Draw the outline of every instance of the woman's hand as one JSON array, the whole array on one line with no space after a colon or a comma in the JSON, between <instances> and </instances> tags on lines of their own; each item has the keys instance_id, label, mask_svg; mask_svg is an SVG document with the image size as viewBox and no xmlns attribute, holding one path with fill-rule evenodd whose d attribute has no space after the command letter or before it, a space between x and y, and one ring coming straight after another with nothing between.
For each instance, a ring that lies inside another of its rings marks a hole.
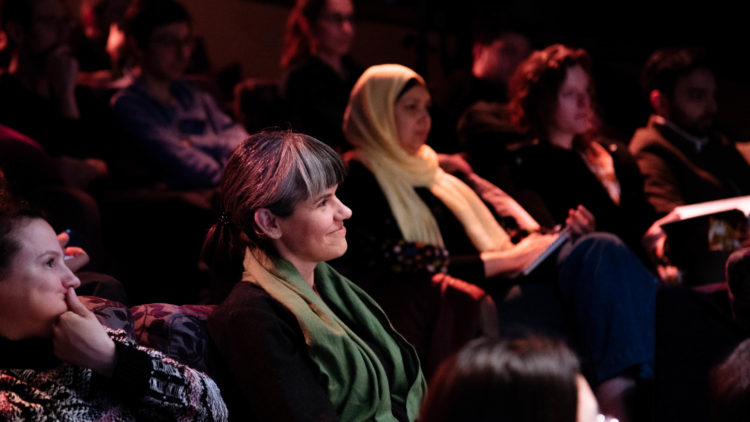
<instances>
[{"instance_id":1,"label":"woman's hand","mask_svg":"<svg viewBox=\"0 0 750 422\"><path fill-rule=\"evenodd\" d=\"M65 298L70 310L60 315L53 329L53 342L55 354L60 360L75 365L90 368L101 375L109 377L113 374L116 361L115 345L93 313L88 310L80 301L71 286Z\"/></svg>"},{"instance_id":2,"label":"woman's hand","mask_svg":"<svg viewBox=\"0 0 750 422\"><path fill-rule=\"evenodd\" d=\"M474 174L474 172L471 166L466 159L465 155L463 153L451 154L442 154L438 154L439 165L445 172L453 174L462 173L467 176Z\"/></svg>"},{"instance_id":3,"label":"woman's hand","mask_svg":"<svg viewBox=\"0 0 750 422\"><path fill-rule=\"evenodd\" d=\"M664 284L669 285L677 285L682 283L682 273L677 267L673 266L665 254L665 248L667 236L662 227L663 224L679 220L680 216L673 210L672 212L654 222L644 235L642 239L642 243L649 256L656 265L659 277Z\"/></svg>"},{"instance_id":4,"label":"woman's hand","mask_svg":"<svg viewBox=\"0 0 750 422\"><path fill-rule=\"evenodd\" d=\"M550 234L545 234L533 233L522 240L510 250L493 252L485 252L481 254L481 258L484 264L485 272L485 277L489 278L498 275L510 278L514 278L520 275L527 266L533 262L559 235L558 233Z\"/></svg>"},{"instance_id":5,"label":"woman's hand","mask_svg":"<svg viewBox=\"0 0 750 422\"><path fill-rule=\"evenodd\" d=\"M66 265L72 272L76 272L90 262L90 259L87 253L81 247L66 247L66 246L70 240L70 237L65 231L57 235L58 241L64 252L64 261Z\"/></svg>"},{"instance_id":6,"label":"woman's hand","mask_svg":"<svg viewBox=\"0 0 750 422\"><path fill-rule=\"evenodd\" d=\"M576 237L588 234L594 231L596 226L595 216L582 205L578 205L577 209L570 209L566 221L566 227L570 230L572 235Z\"/></svg>"}]
</instances>

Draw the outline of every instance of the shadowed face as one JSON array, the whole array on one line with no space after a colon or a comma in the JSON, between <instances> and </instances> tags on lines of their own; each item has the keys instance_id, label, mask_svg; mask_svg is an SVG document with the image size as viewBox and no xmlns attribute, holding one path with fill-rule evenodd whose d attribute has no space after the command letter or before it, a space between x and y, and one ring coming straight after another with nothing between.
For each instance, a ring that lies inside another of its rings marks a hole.
<instances>
[{"instance_id":1,"label":"shadowed face","mask_svg":"<svg viewBox=\"0 0 750 422\"><path fill-rule=\"evenodd\" d=\"M353 7L350 0L327 0L325 9L318 19L314 24L314 29L313 34L316 47L320 53L336 56L342 56L348 53L351 47L354 34L354 28L352 23Z\"/></svg>"},{"instance_id":2,"label":"shadowed face","mask_svg":"<svg viewBox=\"0 0 750 422\"><path fill-rule=\"evenodd\" d=\"M30 25L23 32L22 39L15 42L20 42L33 59L43 65L49 54L63 46L67 46L70 40L71 20L65 4L60 0L29 0L32 4L32 13Z\"/></svg>"},{"instance_id":3,"label":"shadowed face","mask_svg":"<svg viewBox=\"0 0 750 422\"><path fill-rule=\"evenodd\" d=\"M426 143L431 127L431 119L429 109L431 105L431 98L427 88L420 84L417 84L404 93L396 102L394 109L396 126L400 145L405 151L411 155L416 154L421 147Z\"/></svg>"},{"instance_id":4,"label":"shadowed face","mask_svg":"<svg viewBox=\"0 0 750 422\"><path fill-rule=\"evenodd\" d=\"M689 74L678 79L675 85L673 94L669 101L669 113L666 117L685 129L699 135L706 134L712 127L718 110L716 100L716 85L713 73L707 69L697 69Z\"/></svg>"},{"instance_id":5,"label":"shadowed face","mask_svg":"<svg viewBox=\"0 0 750 422\"><path fill-rule=\"evenodd\" d=\"M193 38L190 25L186 22L177 22L158 27L153 32L143 53L142 64L143 71L158 79L171 82L182 78L189 62L193 46Z\"/></svg>"},{"instance_id":6,"label":"shadowed face","mask_svg":"<svg viewBox=\"0 0 750 422\"><path fill-rule=\"evenodd\" d=\"M585 70L580 66L574 66L567 70L566 77L558 91L557 102L557 106L551 131L556 131L564 133L568 135L579 135L585 133L588 128L591 115L591 104L589 90L589 77Z\"/></svg>"}]
</instances>

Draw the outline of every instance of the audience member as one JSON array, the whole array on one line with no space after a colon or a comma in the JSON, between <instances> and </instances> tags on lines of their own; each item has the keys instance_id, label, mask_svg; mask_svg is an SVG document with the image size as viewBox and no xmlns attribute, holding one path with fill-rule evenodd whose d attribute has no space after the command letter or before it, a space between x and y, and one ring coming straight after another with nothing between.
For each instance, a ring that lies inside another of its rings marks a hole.
<instances>
[{"instance_id":1,"label":"audience member","mask_svg":"<svg viewBox=\"0 0 750 422\"><path fill-rule=\"evenodd\" d=\"M425 144L431 125L429 110L430 96L421 77L408 68L398 65L382 65L369 68L354 86L344 120L344 132L355 149L348 156L349 174L340 194L355 212L351 222L352 243L348 256L350 266L365 278L386 279L397 271L444 272L498 291L509 278L516 277L557 238L558 234L540 234L540 227L517 203L498 188L472 174L466 177L478 192L463 181L440 169L436 153ZM590 376L603 400L604 408L624 417L624 408L617 406L624 390L634 387L636 378L650 376L653 353L653 309L656 286L654 279L619 239L604 233L590 234L584 213L577 211L566 220L573 239L564 243L559 252L550 259L547 271L534 273L558 303L564 302L567 316L556 316L561 320L569 319L581 337L581 348ZM514 239L502 226L503 222L517 231L522 240ZM497 217L481 196L490 192ZM400 294L396 287L390 294Z\"/></svg>"},{"instance_id":2,"label":"audience member","mask_svg":"<svg viewBox=\"0 0 750 422\"><path fill-rule=\"evenodd\" d=\"M2 5L2 25L7 35L8 47L11 52L11 61L6 73L0 75L0 122L30 137L43 146L52 156L105 157L110 153L112 147L105 135L110 120L106 104L101 104L91 91L76 86L78 63L72 54L69 43L70 21L66 4L61 0L5 0ZM100 177L106 175L106 167L102 161L79 163Z\"/></svg>"},{"instance_id":3,"label":"audience member","mask_svg":"<svg viewBox=\"0 0 750 422\"><path fill-rule=\"evenodd\" d=\"M68 229L75 232L80 246L86 247L95 257L95 263L100 265L103 252L101 242L100 211L97 201L80 187L88 185L89 181L96 177L94 167L86 165L86 161L81 161L64 157L51 157L41 145L24 135L10 128L0 125L0 168L7 182L6 189L16 197L25 199L45 210L51 224L60 231Z\"/></svg>"},{"instance_id":4,"label":"audience member","mask_svg":"<svg viewBox=\"0 0 750 422\"><path fill-rule=\"evenodd\" d=\"M730 305L733 317L738 328L746 334L750 334L750 248L743 248L732 253L729 257L726 264L726 280L728 284L728 289Z\"/></svg>"},{"instance_id":5,"label":"audience member","mask_svg":"<svg viewBox=\"0 0 750 422\"><path fill-rule=\"evenodd\" d=\"M193 37L189 14L183 6L172 0L137 0L127 11L124 24L129 44L133 49L140 67L140 74L131 85L119 92L112 100L113 110L122 135L125 148L139 152L146 162L147 170L156 181L165 183L172 188L185 189L214 187L220 179L223 167L232 151L248 134L220 110L215 101L183 78L191 53Z\"/></svg>"},{"instance_id":6,"label":"audience member","mask_svg":"<svg viewBox=\"0 0 750 422\"><path fill-rule=\"evenodd\" d=\"M601 137L594 126L593 93L590 58L586 51L556 44L535 52L519 66L513 77L510 88L510 108L511 122L532 141L507 154L512 189L536 192L541 198L547 211L554 218L554 224L563 224L575 209L587 210L588 224L600 231L614 233L636 252L642 252L641 237L655 218L643 192L643 180L636 162L623 143ZM506 169L497 167L477 169L478 173L501 186Z\"/></svg>"},{"instance_id":7,"label":"audience member","mask_svg":"<svg viewBox=\"0 0 750 422\"><path fill-rule=\"evenodd\" d=\"M473 79L468 105L480 101L491 103L508 103L507 90L512 76L517 68L528 56L532 51L530 39L524 34L518 30L501 28L495 25L476 32L472 49L472 64L471 71Z\"/></svg>"},{"instance_id":8,"label":"audience member","mask_svg":"<svg viewBox=\"0 0 750 422\"><path fill-rule=\"evenodd\" d=\"M712 370L710 381L711 422L740 422L750 420L750 338L739 344L731 354L719 365Z\"/></svg>"},{"instance_id":9,"label":"audience member","mask_svg":"<svg viewBox=\"0 0 750 422\"><path fill-rule=\"evenodd\" d=\"M0 419L12 421L33 420L159 420L212 421L226 419L227 413L218 388L206 375L168 359L158 352L137 346L121 331L109 331L102 327L94 315L79 300L74 289L81 283L68 267L64 252L52 228L33 210L2 197L0 207L0 360Z\"/></svg>"},{"instance_id":10,"label":"audience member","mask_svg":"<svg viewBox=\"0 0 750 422\"><path fill-rule=\"evenodd\" d=\"M354 10L351 0L298 0L288 18L281 63L284 73L282 77L282 96L286 99L293 117L293 128L319 138L339 152L347 146L341 131L341 122L349 93L362 70L348 54L354 34Z\"/></svg>"},{"instance_id":11,"label":"audience member","mask_svg":"<svg viewBox=\"0 0 750 422\"><path fill-rule=\"evenodd\" d=\"M598 405L589 385L581 374L577 358L562 342L540 337L500 340L478 339L465 347L451 359L443 364L429 386L429 391L420 414L420 422L457 422L462 421L485 422L504 420L519 422L605 422L598 415Z\"/></svg>"},{"instance_id":12,"label":"audience member","mask_svg":"<svg viewBox=\"0 0 750 422\"><path fill-rule=\"evenodd\" d=\"M649 57L643 72L643 81L653 112L647 126L636 131L630 143L631 151L635 156L644 178L646 196L658 214L665 215L677 206L742 195L750 194L750 168L733 143L715 130L714 122L718 109L715 96L716 83L713 71L704 54L697 50L681 48L658 50Z\"/></svg>"},{"instance_id":13,"label":"audience member","mask_svg":"<svg viewBox=\"0 0 750 422\"><path fill-rule=\"evenodd\" d=\"M133 68L132 57L127 52L125 35L121 27L122 20L126 11L132 0L82 0L80 4L80 25L74 33L74 45L81 72L79 76L79 82L86 85L104 89L113 88L128 82L127 72Z\"/></svg>"},{"instance_id":14,"label":"audience member","mask_svg":"<svg viewBox=\"0 0 750 422\"><path fill-rule=\"evenodd\" d=\"M237 283L227 298L209 318L209 332L227 366L225 394L233 418L240 420L415 420L420 402L426 386L415 351L393 328L380 307L366 294L324 262L342 255L347 249L345 222L352 213L336 196L337 185L344 179L344 166L335 151L312 137L291 132L273 131L252 135L234 152L228 163L221 184L222 219L209 232L204 250L207 264L227 284Z\"/></svg>"},{"instance_id":15,"label":"audience member","mask_svg":"<svg viewBox=\"0 0 750 422\"><path fill-rule=\"evenodd\" d=\"M520 31L498 27L496 22L482 26L475 33L472 54L471 78L468 83L459 84L459 92L454 94L447 106L454 109L455 118L451 120L456 126L450 130L457 130L457 139L462 151L466 152L476 161L476 165L487 164L498 164L510 144L523 140L510 121L507 108L508 98L507 91L511 77L518 66L532 51L529 38Z\"/></svg>"}]
</instances>

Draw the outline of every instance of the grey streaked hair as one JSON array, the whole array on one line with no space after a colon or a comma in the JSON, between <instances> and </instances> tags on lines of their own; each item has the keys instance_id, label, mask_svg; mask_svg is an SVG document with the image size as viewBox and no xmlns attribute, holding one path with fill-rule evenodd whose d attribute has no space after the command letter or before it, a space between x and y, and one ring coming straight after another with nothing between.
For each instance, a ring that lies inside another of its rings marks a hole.
<instances>
[{"instance_id":1,"label":"grey streaked hair","mask_svg":"<svg viewBox=\"0 0 750 422\"><path fill-rule=\"evenodd\" d=\"M260 208L268 209L277 216L284 217L291 215L297 205L310 197L316 196L344 180L346 173L344 165L337 153L324 143L310 136L292 131L272 130L260 132L249 137L233 152L226 166L219 188L221 205L223 213L222 223L214 225L207 235L203 250L203 260L217 273L230 272L222 279L235 278L237 265L240 269L245 246L258 247L267 252L274 252L255 223L254 214Z\"/></svg>"}]
</instances>

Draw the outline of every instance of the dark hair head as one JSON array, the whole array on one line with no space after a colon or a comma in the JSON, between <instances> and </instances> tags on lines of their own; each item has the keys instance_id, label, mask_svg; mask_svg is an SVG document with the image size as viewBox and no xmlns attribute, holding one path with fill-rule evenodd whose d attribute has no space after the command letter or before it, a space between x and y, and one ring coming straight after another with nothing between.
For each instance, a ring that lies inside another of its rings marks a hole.
<instances>
[{"instance_id":1,"label":"dark hair head","mask_svg":"<svg viewBox=\"0 0 750 422\"><path fill-rule=\"evenodd\" d=\"M699 48L667 48L656 51L650 56L645 65L642 76L642 82L644 90L647 94L654 90L658 90L669 97L673 95L676 84L679 78L683 77L699 69L705 69L713 71L712 67L707 58L704 50Z\"/></svg>"},{"instance_id":2,"label":"dark hair head","mask_svg":"<svg viewBox=\"0 0 750 422\"><path fill-rule=\"evenodd\" d=\"M489 45L495 41L502 39L507 36L513 34L517 34L529 39L532 32L528 24L524 22L509 20L506 15L498 16L498 13L490 13L485 16L480 16L477 20L472 22L472 40L474 44Z\"/></svg>"},{"instance_id":3,"label":"dark hair head","mask_svg":"<svg viewBox=\"0 0 750 422\"><path fill-rule=\"evenodd\" d=\"M13 199L4 186L4 179L0 179L0 281L5 278L10 262L21 247L13 234L25 220L35 218L43 218L42 212L25 202Z\"/></svg>"},{"instance_id":4,"label":"dark hair head","mask_svg":"<svg viewBox=\"0 0 750 422\"><path fill-rule=\"evenodd\" d=\"M4 29L9 21L20 25L25 28L29 27L33 18L33 1L29 0L0 0L2 3L2 7L0 10L0 21Z\"/></svg>"},{"instance_id":5,"label":"dark hair head","mask_svg":"<svg viewBox=\"0 0 750 422\"><path fill-rule=\"evenodd\" d=\"M744 422L750 420L750 338L738 345L726 360L713 369L710 376L710 400L712 421L719 422Z\"/></svg>"},{"instance_id":6,"label":"dark hair head","mask_svg":"<svg viewBox=\"0 0 750 422\"><path fill-rule=\"evenodd\" d=\"M285 69L297 60L311 55L310 37L312 36L312 28L323 13L326 8L327 0L297 0L287 19L283 51L281 61L281 68Z\"/></svg>"},{"instance_id":7,"label":"dark hair head","mask_svg":"<svg viewBox=\"0 0 750 422\"><path fill-rule=\"evenodd\" d=\"M226 166L219 189L219 201L224 213L222 217L223 222L212 226L206 238L203 249L203 259L222 282L232 284L238 280L246 247L257 247L268 253L275 253L255 222L255 212L261 208L266 208L279 217L286 217L292 214L297 204L342 182L345 176L345 168L338 154L325 144L310 136L289 131L274 130L261 132L251 136L235 149Z\"/></svg>"},{"instance_id":8,"label":"dark hair head","mask_svg":"<svg viewBox=\"0 0 750 422\"><path fill-rule=\"evenodd\" d=\"M179 22L191 23L191 19L187 9L179 3L173 0L135 0L127 10L123 22L123 28L126 33L134 38L137 44L140 49L145 49L150 39L152 34L156 28Z\"/></svg>"},{"instance_id":9,"label":"dark hair head","mask_svg":"<svg viewBox=\"0 0 750 422\"><path fill-rule=\"evenodd\" d=\"M726 265L726 279L731 297L731 305L736 321L742 328L750 330L750 248L743 248L732 253L727 260Z\"/></svg>"},{"instance_id":10,"label":"dark hair head","mask_svg":"<svg viewBox=\"0 0 750 422\"><path fill-rule=\"evenodd\" d=\"M442 364L430 384L427 397L422 408L420 420L424 422L443 422L468 420L480 422L498 420L501 414L503 420L522 422L572 422L576 420L578 395L577 380L580 370L576 357L562 342L540 337L529 337L509 340L478 339L466 346L456 355Z\"/></svg>"},{"instance_id":11,"label":"dark hair head","mask_svg":"<svg viewBox=\"0 0 750 422\"><path fill-rule=\"evenodd\" d=\"M557 104L558 92L565 80L569 68L580 66L590 75L591 64L589 54L584 49L573 49L560 44L555 44L531 54L516 70L511 79L509 89L510 102L509 107L511 120L519 129L527 131L536 136L546 136L548 129L553 121ZM589 84L590 93L593 97L593 85Z\"/></svg>"}]
</instances>

